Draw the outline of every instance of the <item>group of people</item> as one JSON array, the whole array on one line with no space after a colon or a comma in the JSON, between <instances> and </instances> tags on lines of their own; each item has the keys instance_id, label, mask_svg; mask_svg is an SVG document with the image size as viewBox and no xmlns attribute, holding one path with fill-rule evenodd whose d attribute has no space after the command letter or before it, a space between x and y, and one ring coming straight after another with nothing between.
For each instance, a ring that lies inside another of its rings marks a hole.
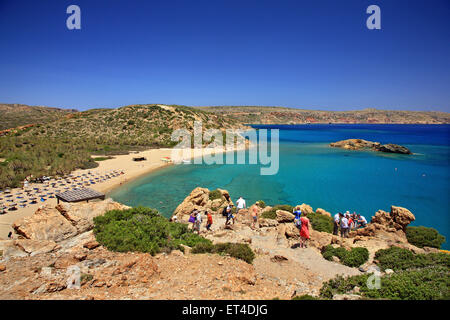
<instances>
[{"instance_id":1,"label":"group of people","mask_svg":"<svg viewBox=\"0 0 450 320\"><path fill-rule=\"evenodd\" d=\"M365 217L355 212L351 214L348 210L344 214L340 212L334 216L334 223L333 234L338 235L339 230L341 237L347 238L350 231L355 229L362 228L366 227L367 221Z\"/></svg>"},{"instance_id":2,"label":"group of people","mask_svg":"<svg viewBox=\"0 0 450 320\"><path fill-rule=\"evenodd\" d=\"M366 227L367 221L365 217L355 212L351 214L348 210L344 214L340 212L334 216L334 225L333 234L338 235L339 230L341 237L348 237L349 232L354 229ZM306 248L308 240L310 239L310 229L311 225L308 216L307 212L301 212L301 207L299 206L293 207L294 221L295 226L299 229L300 241L300 248ZM228 197L227 199L228 203L223 209L222 214L226 218L225 227L236 222L239 215L240 211L247 208L245 200L241 197L236 201L236 210ZM202 213L198 210L194 209L190 215L189 222L193 223L193 231L199 233L203 220ZM249 209L252 219L251 227L253 230L256 226L261 209L258 202ZM211 232L211 227L213 223L212 213L210 211L206 211L206 230Z\"/></svg>"},{"instance_id":3,"label":"group of people","mask_svg":"<svg viewBox=\"0 0 450 320\"><path fill-rule=\"evenodd\" d=\"M195 208L190 215L189 222L193 223L193 231L198 233L199 234L200 234L200 230L203 219L201 212ZM206 227L207 231L211 231L211 227L213 222L212 215L210 211L205 211L206 217Z\"/></svg>"},{"instance_id":4,"label":"group of people","mask_svg":"<svg viewBox=\"0 0 450 320\"><path fill-rule=\"evenodd\" d=\"M240 211L247 208L245 199L241 196L236 202L236 210L230 200L229 196L225 196L228 203L223 209L222 214L226 219L225 226L232 224L236 224L234 223L237 222ZM191 212L189 220L193 225L192 230L195 232L200 233L200 230L203 219L202 213L199 210L195 209ZM254 204L256 205L251 206L250 211L252 218L251 228L255 228L261 208L259 207L259 203ZM206 230L211 232L211 227L213 223L213 220L211 211L205 211L206 219Z\"/></svg>"}]
</instances>

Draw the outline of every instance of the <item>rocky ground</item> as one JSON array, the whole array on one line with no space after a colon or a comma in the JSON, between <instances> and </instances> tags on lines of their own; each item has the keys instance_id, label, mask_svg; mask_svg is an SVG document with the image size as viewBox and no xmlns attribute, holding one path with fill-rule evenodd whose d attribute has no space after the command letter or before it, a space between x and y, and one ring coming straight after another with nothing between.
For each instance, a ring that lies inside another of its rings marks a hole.
<instances>
[{"instance_id":1,"label":"rocky ground","mask_svg":"<svg viewBox=\"0 0 450 320\"><path fill-rule=\"evenodd\" d=\"M403 230L415 217L406 209L393 206L390 213L379 210L367 228L352 233L350 239L342 239L327 233L311 230L311 239L309 248L298 248L298 232L292 224L293 216L289 212L278 210L276 219L261 219L257 229L250 228L250 216L247 210L240 212L236 224L225 228L224 218L219 214L215 214L212 232L203 231L203 235L214 242L233 242L248 243L257 255L252 265L232 257L209 254L191 254L188 246L184 252L176 250L168 254L163 253L153 256L143 253L119 253L109 251L96 242L92 230L94 217L112 209L118 209L126 207L109 199L104 201L72 205L62 204L56 207L42 207L31 217L14 222L15 239L0 241L0 299L270 299L274 298L289 299L294 295L309 294L317 296L323 282L340 274L346 276L360 274L371 266L374 253L379 249L388 247L394 244L420 252L425 251L407 243ZM328 244L347 247L360 246L368 247L371 257L361 269L347 267L339 263L323 259L319 249ZM227 192L222 190L222 198L210 201L208 189L196 188L174 212L180 222L187 221L189 209L197 208L203 210L218 209L226 203L225 196ZM78 272L81 280L79 288L71 288L71 276ZM303 211L313 210L308 205L302 204ZM320 209L321 214L330 214Z\"/></svg>"}]
</instances>

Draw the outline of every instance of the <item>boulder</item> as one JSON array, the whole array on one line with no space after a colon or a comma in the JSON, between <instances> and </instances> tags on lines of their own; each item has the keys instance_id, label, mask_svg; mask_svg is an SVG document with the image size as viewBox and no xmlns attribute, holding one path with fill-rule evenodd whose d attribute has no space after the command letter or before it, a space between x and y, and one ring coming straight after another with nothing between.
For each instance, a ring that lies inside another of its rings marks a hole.
<instances>
[{"instance_id":1,"label":"boulder","mask_svg":"<svg viewBox=\"0 0 450 320\"><path fill-rule=\"evenodd\" d=\"M275 255L271 258L269 259L273 262L281 262L288 261L288 258L284 256L280 255Z\"/></svg>"},{"instance_id":2,"label":"boulder","mask_svg":"<svg viewBox=\"0 0 450 320\"><path fill-rule=\"evenodd\" d=\"M375 215L371 220L371 224L374 223L380 225L375 228L382 229L389 231L401 230L406 233L406 228L411 222L415 220L415 216L407 209L402 207L391 206L391 211L392 212L388 213L382 210L378 210Z\"/></svg>"},{"instance_id":3,"label":"boulder","mask_svg":"<svg viewBox=\"0 0 450 320\"><path fill-rule=\"evenodd\" d=\"M300 209L303 215L304 213L309 214L314 213L314 211L311 206L308 205L304 203L300 205Z\"/></svg>"},{"instance_id":4,"label":"boulder","mask_svg":"<svg viewBox=\"0 0 450 320\"><path fill-rule=\"evenodd\" d=\"M325 210L321 208L317 208L316 211L317 214L320 214L325 215L331 217L331 213L330 213Z\"/></svg>"},{"instance_id":5,"label":"boulder","mask_svg":"<svg viewBox=\"0 0 450 320\"><path fill-rule=\"evenodd\" d=\"M278 221L274 219L262 218L258 219L259 227L276 227L278 225Z\"/></svg>"},{"instance_id":6,"label":"boulder","mask_svg":"<svg viewBox=\"0 0 450 320\"><path fill-rule=\"evenodd\" d=\"M377 143L361 139L348 139L346 140L342 140L337 142L331 143L330 144L331 147L336 147L345 149L350 150L357 150L374 147Z\"/></svg>"},{"instance_id":7,"label":"boulder","mask_svg":"<svg viewBox=\"0 0 450 320\"><path fill-rule=\"evenodd\" d=\"M9 260L10 258L19 257L26 257L29 255L21 248L16 246L15 244L15 240L1 240L0 243L0 251L2 251L2 255L1 258L5 260Z\"/></svg>"},{"instance_id":8,"label":"boulder","mask_svg":"<svg viewBox=\"0 0 450 320\"><path fill-rule=\"evenodd\" d=\"M15 239L14 244L25 252L33 256L37 254L48 253L54 251L58 246L55 241L49 240L38 240L26 239L22 239L20 240L16 240Z\"/></svg>"},{"instance_id":9,"label":"boulder","mask_svg":"<svg viewBox=\"0 0 450 320\"><path fill-rule=\"evenodd\" d=\"M210 200L209 195L210 191L206 188L197 187L191 192L175 210L171 218L172 222L176 218L180 222L187 222L189 218L190 213L195 209L201 211L201 212L210 211L214 214L214 213L218 214L222 213L222 209L227 205L233 203L229 194L227 190L217 189L222 195L222 197L218 199Z\"/></svg>"},{"instance_id":10,"label":"boulder","mask_svg":"<svg viewBox=\"0 0 450 320\"><path fill-rule=\"evenodd\" d=\"M12 226L16 233L27 239L40 240L52 240L56 242L64 240L74 236L77 234L77 230L67 219L62 216L58 210L50 206L45 206L40 208L31 216L20 219L14 222Z\"/></svg>"},{"instance_id":11,"label":"boulder","mask_svg":"<svg viewBox=\"0 0 450 320\"><path fill-rule=\"evenodd\" d=\"M276 220L280 223L291 222L294 220L295 216L291 213L287 211L283 210L276 210Z\"/></svg>"},{"instance_id":12,"label":"boulder","mask_svg":"<svg viewBox=\"0 0 450 320\"><path fill-rule=\"evenodd\" d=\"M412 154L412 152L407 148L406 147L394 144L386 144L382 145L378 145L373 148L377 151L389 153L406 154Z\"/></svg>"},{"instance_id":13,"label":"boulder","mask_svg":"<svg viewBox=\"0 0 450 320\"><path fill-rule=\"evenodd\" d=\"M107 199L103 201L92 202L86 203L69 203L63 202L57 205L56 208L66 219L70 221L72 225L76 227L77 233L81 233L89 230L93 228L93 218L97 216L102 215L106 212L112 210L118 210L130 208L128 207L116 202L111 199Z\"/></svg>"},{"instance_id":14,"label":"boulder","mask_svg":"<svg viewBox=\"0 0 450 320\"><path fill-rule=\"evenodd\" d=\"M325 232L316 231L311 228L310 231L310 246L314 247L320 250L324 247L332 243L332 241L333 235L329 233Z\"/></svg>"},{"instance_id":15,"label":"boulder","mask_svg":"<svg viewBox=\"0 0 450 320\"><path fill-rule=\"evenodd\" d=\"M415 220L415 216L407 209L402 207L395 206L391 206L391 215L394 222L399 225L402 229L402 230L406 232L406 228L411 222Z\"/></svg>"},{"instance_id":16,"label":"boulder","mask_svg":"<svg viewBox=\"0 0 450 320\"><path fill-rule=\"evenodd\" d=\"M299 239L300 237L299 229L292 223L287 223L289 224L285 224L284 233L287 239L288 238Z\"/></svg>"},{"instance_id":17,"label":"boulder","mask_svg":"<svg viewBox=\"0 0 450 320\"><path fill-rule=\"evenodd\" d=\"M83 244L83 247L88 249L91 250L96 248L100 246L100 243L94 240L88 242Z\"/></svg>"}]
</instances>

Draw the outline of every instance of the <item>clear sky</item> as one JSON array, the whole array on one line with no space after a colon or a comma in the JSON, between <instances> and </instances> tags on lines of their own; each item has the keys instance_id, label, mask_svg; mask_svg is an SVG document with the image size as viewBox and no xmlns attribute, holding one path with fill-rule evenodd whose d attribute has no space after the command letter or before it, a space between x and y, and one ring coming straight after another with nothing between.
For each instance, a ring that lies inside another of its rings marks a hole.
<instances>
[{"instance_id":1,"label":"clear sky","mask_svg":"<svg viewBox=\"0 0 450 320\"><path fill-rule=\"evenodd\" d=\"M388 0L310 0L306 1L224 0L155 1L115 0L0 0L0 102L84 109L96 107L115 107L130 104L158 103L192 105L267 105L329 110L350 110L371 107L386 109L450 111L450 0ZM81 30L68 30L66 26L66 9L71 3L81 7ZM370 30L366 28L367 6L375 4L381 8L381 30Z\"/></svg>"}]
</instances>

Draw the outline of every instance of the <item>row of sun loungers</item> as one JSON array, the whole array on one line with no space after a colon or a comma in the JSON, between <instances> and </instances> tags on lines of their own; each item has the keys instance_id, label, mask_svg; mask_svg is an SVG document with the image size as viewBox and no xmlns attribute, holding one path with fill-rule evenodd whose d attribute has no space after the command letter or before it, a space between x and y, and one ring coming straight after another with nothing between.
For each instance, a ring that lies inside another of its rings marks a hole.
<instances>
[{"instance_id":1,"label":"row of sun loungers","mask_svg":"<svg viewBox=\"0 0 450 320\"><path fill-rule=\"evenodd\" d=\"M45 177L44 182L39 184L44 186L37 186L34 182L31 187L29 183L25 183L23 189L13 193L10 189L0 190L0 214L4 214L8 211L14 211L19 209L16 207L23 208L29 205L33 205L42 202L55 198L56 194L66 191L71 190L79 189L107 181L125 173L122 171L115 170L101 175L97 173L90 172L78 175L70 174L69 176L62 178L57 178Z\"/></svg>"}]
</instances>

